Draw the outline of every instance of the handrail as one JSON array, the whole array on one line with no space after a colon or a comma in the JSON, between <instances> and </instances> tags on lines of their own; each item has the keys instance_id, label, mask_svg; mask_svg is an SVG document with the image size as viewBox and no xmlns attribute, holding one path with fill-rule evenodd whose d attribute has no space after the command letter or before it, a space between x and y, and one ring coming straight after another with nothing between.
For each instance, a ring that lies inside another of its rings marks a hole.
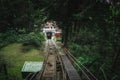
<instances>
[{"instance_id":1,"label":"handrail","mask_svg":"<svg viewBox=\"0 0 120 80\"><path fill-rule=\"evenodd\" d=\"M81 70L88 79L90 80L92 79L88 78L89 76L86 74L88 73L84 73L86 72L78 65L78 61L77 60L70 52L70 51L67 50L67 54L68 52L69 54L72 58L74 62L78 67L80 70L81 68ZM81 66L94 78L94 80L98 80L86 67L80 63Z\"/></svg>"}]
</instances>

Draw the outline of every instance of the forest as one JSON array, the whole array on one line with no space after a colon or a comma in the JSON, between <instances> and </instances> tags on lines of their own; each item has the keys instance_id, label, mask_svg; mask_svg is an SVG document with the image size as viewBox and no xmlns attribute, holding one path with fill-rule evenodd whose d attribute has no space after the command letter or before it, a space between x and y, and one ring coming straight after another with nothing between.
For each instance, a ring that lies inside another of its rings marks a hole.
<instances>
[{"instance_id":1,"label":"forest","mask_svg":"<svg viewBox=\"0 0 120 80\"><path fill-rule=\"evenodd\" d=\"M85 65L98 79L99 80L120 80L120 1L118 0L0 0L0 70L0 80L21 80L20 76L16 71L11 69L8 71L7 67L12 67L14 62L14 58L15 56L11 60L12 64L11 62L10 64L8 59L4 58L4 56L9 55L9 52L7 52L7 48L12 44L13 48L17 47L15 46L24 47L23 53L25 53L30 49L31 49L36 52L42 47L42 42L45 41L44 35L42 32L43 24L48 21L56 21L58 26L62 29L62 38L61 42L65 45L62 45L71 51L70 52L77 58L78 63ZM13 72L11 75L9 71ZM11 46L10 50L12 49L12 47ZM20 52L19 55L21 54ZM23 56L18 56L21 57Z\"/></svg>"}]
</instances>

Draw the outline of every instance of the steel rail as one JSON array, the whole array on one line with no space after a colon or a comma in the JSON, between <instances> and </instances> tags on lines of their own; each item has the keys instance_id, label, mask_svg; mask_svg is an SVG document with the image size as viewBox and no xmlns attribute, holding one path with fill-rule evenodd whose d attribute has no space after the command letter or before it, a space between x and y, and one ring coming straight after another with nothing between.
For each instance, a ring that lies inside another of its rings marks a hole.
<instances>
[{"instance_id":1,"label":"steel rail","mask_svg":"<svg viewBox=\"0 0 120 80\"><path fill-rule=\"evenodd\" d=\"M53 72L52 73L53 73L53 77L51 77L52 78L52 80L55 80L55 75L56 75L55 73L56 73L56 65L55 64L56 64L56 57L55 57L55 54L50 54L50 49L52 45L52 49L54 49L54 47L51 41L51 40L48 40L48 51L47 52L48 52L47 58L45 62L44 70L41 77L40 77L45 78L45 74L50 71L47 71L49 67L48 67L48 63L47 62L50 62L48 60L49 57L51 56L51 57L54 56L54 58L55 59L53 63L54 66L53 67ZM46 79L47 79L47 76ZM51 56L51 55L53 55ZM55 67L54 67L55 66Z\"/></svg>"}]
</instances>

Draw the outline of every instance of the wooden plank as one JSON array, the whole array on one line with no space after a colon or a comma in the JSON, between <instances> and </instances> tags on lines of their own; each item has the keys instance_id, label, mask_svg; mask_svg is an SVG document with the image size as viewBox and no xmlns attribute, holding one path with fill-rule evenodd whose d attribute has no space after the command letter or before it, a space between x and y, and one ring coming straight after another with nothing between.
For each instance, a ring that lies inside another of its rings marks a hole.
<instances>
[{"instance_id":1,"label":"wooden plank","mask_svg":"<svg viewBox=\"0 0 120 80\"><path fill-rule=\"evenodd\" d=\"M81 79L75 68L73 66L66 55L61 55L61 60L62 58L63 64L64 66L66 71L69 78L69 80L81 80Z\"/></svg>"}]
</instances>

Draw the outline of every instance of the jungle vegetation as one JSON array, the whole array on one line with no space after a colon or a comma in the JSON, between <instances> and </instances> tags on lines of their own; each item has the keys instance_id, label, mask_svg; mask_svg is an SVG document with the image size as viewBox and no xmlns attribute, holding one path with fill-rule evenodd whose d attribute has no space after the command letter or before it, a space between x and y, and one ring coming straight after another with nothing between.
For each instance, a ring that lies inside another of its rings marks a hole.
<instances>
[{"instance_id":1,"label":"jungle vegetation","mask_svg":"<svg viewBox=\"0 0 120 80\"><path fill-rule=\"evenodd\" d=\"M119 80L120 78L120 1L118 0L0 0L0 49L1 49L9 44L17 42L17 43L30 44L31 44L38 47L44 39L42 33L39 32L41 32L42 24L49 20L54 21L56 21L59 27L62 28L63 33L62 34L62 43L64 43L64 46L68 48L71 52L77 59L79 63L84 65L94 73L96 77L100 80ZM1 55L0 55L1 58L3 56ZM1 62L0 62L1 65L3 63Z\"/></svg>"}]
</instances>

